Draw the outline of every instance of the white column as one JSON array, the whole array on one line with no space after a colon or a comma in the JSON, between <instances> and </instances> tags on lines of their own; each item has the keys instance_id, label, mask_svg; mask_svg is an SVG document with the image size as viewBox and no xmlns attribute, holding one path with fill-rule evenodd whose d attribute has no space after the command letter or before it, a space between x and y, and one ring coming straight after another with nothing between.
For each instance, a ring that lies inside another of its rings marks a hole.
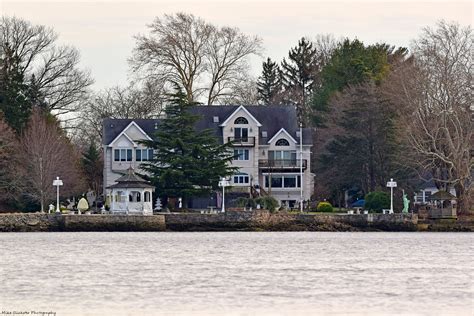
<instances>
[{"instance_id":1,"label":"white column","mask_svg":"<svg viewBox=\"0 0 474 316\"><path fill-rule=\"evenodd\" d=\"M303 177L303 156L302 137L303 137L302 132L302 125L300 122L300 212L303 212L303 182L304 184Z\"/></svg>"},{"instance_id":2,"label":"white column","mask_svg":"<svg viewBox=\"0 0 474 316\"><path fill-rule=\"evenodd\" d=\"M128 190L125 190L125 195L126 199L125 204L126 208L126 212L128 215L129 203L129 194Z\"/></svg>"},{"instance_id":3,"label":"white column","mask_svg":"<svg viewBox=\"0 0 474 316\"><path fill-rule=\"evenodd\" d=\"M390 213L393 213L393 186L391 186L391 198L390 209ZM393 181L393 179L390 180Z\"/></svg>"},{"instance_id":4,"label":"white column","mask_svg":"<svg viewBox=\"0 0 474 316\"><path fill-rule=\"evenodd\" d=\"M109 211L114 211L115 209L115 194L114 190L116 189L112 189L111 194L111 210Z\"/></svg>"},{"instance_id":5,"label":"white column","mask_svg":"<svg viewBox=\"0 0 474 316\"><path fill-rule=\"evenodd\" d=\"M222 208L221 212L224 213L225 211L225 187L223 184L222 189L223 190L222 194L223 192L222 197Z\"/></svg>"}]
</instances>

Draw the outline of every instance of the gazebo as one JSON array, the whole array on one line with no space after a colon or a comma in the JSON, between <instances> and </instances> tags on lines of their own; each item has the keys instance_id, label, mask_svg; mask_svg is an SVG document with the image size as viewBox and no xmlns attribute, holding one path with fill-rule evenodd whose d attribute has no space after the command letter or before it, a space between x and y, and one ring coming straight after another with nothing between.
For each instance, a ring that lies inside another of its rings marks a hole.
<instances>
[{"instance_id":1,"label":"gazebo","mask_svg":"<svg viewBox=\"0 0 474 316\"><path fill-rule=\"evenodd\" d=\"M452 201L456 200L456 197L450 193L446 191L439 191L431 195L430 199L433 203L430 213L430 218L457 218L456 208L453 204Z\"/></svg>"},{"instance_id":2,"label":"gazebo","mask_svg":"<svg viewBox=\"0 0 474 316\"><path fill-rule=\"evenodd\" d=\"M112 214L122 213L129 214L134 214L153 215L152 197L152 193L154 190L154 186L150 185L147 181L135 174L134 169L130 167L125 175L116 180L117 183L108 187L109 190L108 197L111 202L111 208L110 210Z\"/></svg>"}]
</instances>

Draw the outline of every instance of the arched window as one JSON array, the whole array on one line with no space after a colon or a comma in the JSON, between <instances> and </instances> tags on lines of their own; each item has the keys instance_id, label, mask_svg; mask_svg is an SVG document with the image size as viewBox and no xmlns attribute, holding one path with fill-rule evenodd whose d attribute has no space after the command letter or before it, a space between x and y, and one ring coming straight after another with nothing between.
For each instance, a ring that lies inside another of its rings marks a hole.
<instances>
[{"instance_id":1,"label":"arched window","mask_svg":"<svg viewBox=\"0 0 474 316\"><path fill-rule=\"evenodd\" d=\"M239 117L235 119L234 124L248 124L248 120L246 118L242 117Z\"/></svg>"},{"instance_id":2,"label":"arched window","mask_svg":"<svg viewBox=\"0 0 474 316\"><path fill-rule=\"evenodd\" d=\"M144 202L150 202L151 200L151 196L150 192L146 191L144 194Z\"/></svg>"},{"instance_id":3,"label":"arched window","mask_svg":"<svg viewBox=\"0 0 474 316\"><path fill-rule=\"evenodd\" d=\"M290 145L288 141L289 140L283 139L279 139L278 141L277 139L276 146L288 146Z\"/></svg>"},{"instance_id":4,"label":"arched window","mask_svg":"<svg viewBox=\"0 0 474 316\"><path fill-rule=\"evenodd\" d=\"M130 191L129 198L129 202L141 202L141 193L137 191L132 191L131 193Z\"/></svg>"}]
</instances>

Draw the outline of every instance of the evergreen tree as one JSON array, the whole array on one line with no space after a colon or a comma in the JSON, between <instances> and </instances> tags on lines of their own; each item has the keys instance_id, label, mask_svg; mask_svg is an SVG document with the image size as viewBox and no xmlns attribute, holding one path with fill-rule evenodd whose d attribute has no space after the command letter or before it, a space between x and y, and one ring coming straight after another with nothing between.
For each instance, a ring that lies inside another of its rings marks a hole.
<instances>
[{"instance_id":1,"label":"evergreen tree","mask_svg":"<svg viewBox=\"0 0 474 316\"><path fill-rule=\"evenodd\" d=\"M176 92L170 96L170 104L165 111L166 117L161 122L153 140L143 142L147 147L155 150L154 159L143 165L143 169L147 171L149 176L145 176L156 186L158 196L165 198L183 198L183 206L190 197L206 195L218 188L218 182L221 177L227 177L235 172L235 168L229 166L233 156L229 144L219 144L218 140L210 130L197 131L194 127L200 117L190 113L190 107L195 104L188 103L186 96L187 95L178 87Z\"/></svg>"},{"instance_id":2,"label":"evergreen tree","mask_svg":"<svg viewBox=\"0 0 474 316\"><path fill-rule=\"evenodd\" d=\"M385 187L386 180L392 177L396 177L401 180L403 179L403 171L397 164L397 155L401 150L401 145L396 136L395 121L396 117L394 107L383 96L374 83L366 83L347 89L337 100L340 110L338 127L340 131L326 147L326 153L320 156L320 172L328 172L326 178L333 191L355 188L364 194Z\"/></svg>"},{"instance_id":3,"label":"evergreen tree","mask_svg":"<svg viewBox=\"0 0 474 316\"><path fill-rule=\"evenodd\" d=\"M257 86L259 102L260 100L264 105L268 105L275 102L275 98L281 90L281 71L277 63L272 61L269 57L267 61L262 64L263 67L262 74L258 79Z\"/></svg>"},{"instance_id":4,"label":"evergreen tree","mask_svg":"<svg viewBox=\"0 0 474 316\"><path fill-rule=\"evenodd\" d=\"M28 97L28 86L25 82L19 59L17 55L10 49L8 44L4 44L4 48L0 52L0 111L3 112L5 121L19 134L28 121L31 111L32 104Z\"/></svg>"},{"instance_id":5,"label":"evergreen tree","mask_svg":"<svg viewBox=\"0 0 474 316\"><path fill-rule=\"evenodd\" d=\"M102 159L101 154L92 141L89 146L85 152L84 152L81 160L83 173L84 173L86 182L89 188L95 192L97 197L100 193L100 189L102 185L103 173L103 163Z\"/></svg>"},{"instance_id":6,"label":"evergreen tree","mask_svg":"<svg viewBox=\"0 0 474 316\"><path fill-rule=\"evenodd\" d=\"M379 84L385 76L389 73L390 69L399 63L404 61L407 53L407 48L400 48L396 49L392 46L385 44L380 44L365 46L362 41L356 40L351 41L347 39L340 43L333 53L327 65L324 66L321 72L321 86L314 94L312 105L315 113L313 117L313 122L315 126L324 126L323 119L324 112L328 111L328 103L331 96L349 86L365 82L371 81Z\"/></svg>"},{"instance_id":7,"label":"evergreen tree","mask_svg":"<svg viewBox=\"0 0 474 316\"><path fill-rule=\"evenodd\" d=\"M289 51L288 62L285 58L282 63L282 81L285 91L286 101L296 106L297 108L299 121L307 126L310 110L307 102L313 90L314 76L317 71L318 64L317 61L317 51L311 42L304 38L302 38L298 43L298 45Z\"/></svg>"}]
</instances>

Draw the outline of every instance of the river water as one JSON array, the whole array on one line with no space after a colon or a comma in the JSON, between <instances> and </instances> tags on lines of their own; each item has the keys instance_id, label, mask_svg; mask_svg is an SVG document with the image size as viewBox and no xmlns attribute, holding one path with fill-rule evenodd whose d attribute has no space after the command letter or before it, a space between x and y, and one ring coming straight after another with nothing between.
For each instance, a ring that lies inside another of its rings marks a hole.
<instances>
[{"instance_id":1,"label":"river water","mask_svg":"<svg viewBox=\"0 0 474 316\"><path fill-rule=\"evenodd\" d=\"M161 233L116 232L108 233L0 233L0 312L15 313L49 312L56 315L474 315L474 281L473 256L474 234L464 233L335 233L309 232L257 232Z\"/></svg>"}]
</instances>

